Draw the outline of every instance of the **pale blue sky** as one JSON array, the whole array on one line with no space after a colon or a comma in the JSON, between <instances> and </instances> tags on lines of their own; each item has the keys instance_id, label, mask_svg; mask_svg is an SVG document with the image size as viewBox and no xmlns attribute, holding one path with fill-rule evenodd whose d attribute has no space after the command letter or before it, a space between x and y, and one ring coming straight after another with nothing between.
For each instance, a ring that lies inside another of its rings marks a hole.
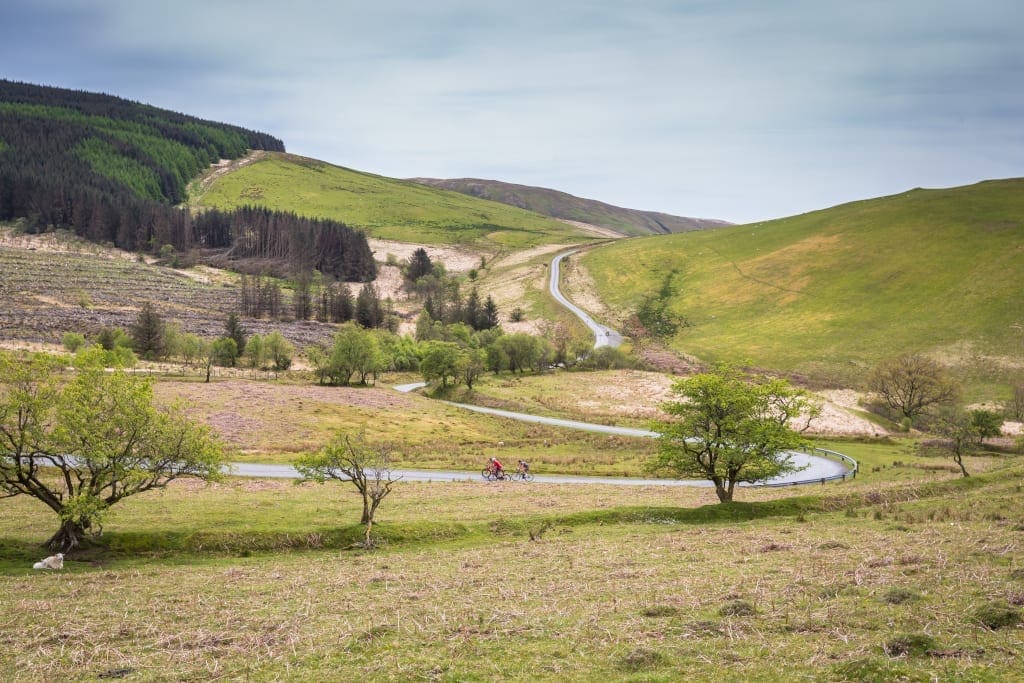
<instances>
[{"instance_id":1,"label":"pale blue sky","mask_svg":"<svg viewBox=\"0 0 1024 683\"><path fill-rule=\"evenodd\" d=\"M199 116L266 131L283 139L291 152L389 176L481 177L549 187L629 207L743 222L788 215L918 187L941 187L1024 174L1024 13L1018 0L908 0L841 2L826 0L536 1L492 3L481 0L339 2L240 0L36 0L0 3L0 77L108 93Z\"/></svg>"}]
</instances>

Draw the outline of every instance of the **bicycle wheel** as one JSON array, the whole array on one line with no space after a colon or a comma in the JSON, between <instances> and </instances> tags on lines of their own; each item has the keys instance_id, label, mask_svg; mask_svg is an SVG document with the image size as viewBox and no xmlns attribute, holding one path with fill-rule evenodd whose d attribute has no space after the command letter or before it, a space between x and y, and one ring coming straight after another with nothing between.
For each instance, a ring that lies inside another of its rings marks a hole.
<instances>
[{"instance_id":1,"label":"bicycle wheel","mask_svg":"<svg viewBox=\"0 0 1024 683\"><path fill-rule=\"evenodd\" d=\"M493 481L495 476L493 472L485 467L481 473L483 478L487 481Z\"/></svg>"},{"instance_id":2,"label":"bicycle wheel","mask_svg":"<svg viewBox=\"0 0 1024 683\"><path fill-rule=\"evenodd\" d=\"M522 480L526 482L532 482L534 479L534 475L529 472L525 472L521 474Z\"/></svg>"}]
</instances>

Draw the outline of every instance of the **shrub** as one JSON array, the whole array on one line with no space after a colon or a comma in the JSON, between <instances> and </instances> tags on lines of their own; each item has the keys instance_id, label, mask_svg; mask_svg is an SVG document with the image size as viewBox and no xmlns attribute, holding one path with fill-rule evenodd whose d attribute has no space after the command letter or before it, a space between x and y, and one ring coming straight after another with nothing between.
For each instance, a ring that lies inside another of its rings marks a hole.
<instances>
[{"instance_id":1,"label":"shrub","mask_svg":"<svg viewBox=\"0 0 1024 683\"><path fill-rule=\"evenodd\" d=\"M62 344L67 351L74 353L84 346L86 341L83 334L72 332L67 332L62 337Z\"/></svg>"}]
</instances>

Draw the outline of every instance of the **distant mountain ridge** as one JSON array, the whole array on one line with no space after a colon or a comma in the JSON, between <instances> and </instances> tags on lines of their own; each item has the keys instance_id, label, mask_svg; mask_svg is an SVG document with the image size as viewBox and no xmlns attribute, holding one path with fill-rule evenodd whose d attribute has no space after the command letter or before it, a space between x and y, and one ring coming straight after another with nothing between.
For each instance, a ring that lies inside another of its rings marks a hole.
<instances>
[{"instance_id":1,"label":"distant mountain ridge","mask_svg":"<svg viewBox=\"0 0 1024 683\"><path fill-rule=\"evenodd\" d=\"M628 235L667 234L727 226L732 224L721 220L677 216L665 213L624 208L594 200L582 198L556 190L492 180L468 178L452 179L410 178L414 182L506 204L555 218L585 223L610 229Z\"/></svg>"}]
</instances>

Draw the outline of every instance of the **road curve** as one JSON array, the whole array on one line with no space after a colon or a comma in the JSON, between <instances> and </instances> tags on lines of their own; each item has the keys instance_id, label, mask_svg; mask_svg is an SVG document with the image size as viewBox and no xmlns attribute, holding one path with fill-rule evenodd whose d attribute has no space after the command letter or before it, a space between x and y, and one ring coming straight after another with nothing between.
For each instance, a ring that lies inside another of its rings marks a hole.
<instances>
[{"instance_id":1,"label":"road curve","mask_svg":"<svg viewBox=\"0 0 1024 683\"><path fill-rule=\"evenodd\" d=\"M848 471L842 464L831 460L794 451L789 453L794 464L808 468L795 473L752 484L740 484L744 486L781 486L815 482L841 476ZM535 483L562 484L601 484L624 486L706 487L713 485L708 480L691 480L558 475L535 475ZM226 474L248 477L297 479L301 476L292 466L254 463L234 463L225 469ZM405 481L434 482L483 481L479 472L428 470L392 470L393 475Z\"/></svg>"},{"instance_id":2,"label":"road curve","mask_svg":"<svg viewBox=\"0 0 1024 683\"><path fill-rule=\"evenodd\" d=\"M580 318L595 335L595 343L594 348L599 348L604 346L619 347L623 341L621 334L614 330L593 320L589 315L566 298L560 291L560 264L563 259L578 252L578 249L558 254L553 260L550 269L549 289L553 297L561 304L567 308L575 315Z\"/></svg>"}]
</instances>

